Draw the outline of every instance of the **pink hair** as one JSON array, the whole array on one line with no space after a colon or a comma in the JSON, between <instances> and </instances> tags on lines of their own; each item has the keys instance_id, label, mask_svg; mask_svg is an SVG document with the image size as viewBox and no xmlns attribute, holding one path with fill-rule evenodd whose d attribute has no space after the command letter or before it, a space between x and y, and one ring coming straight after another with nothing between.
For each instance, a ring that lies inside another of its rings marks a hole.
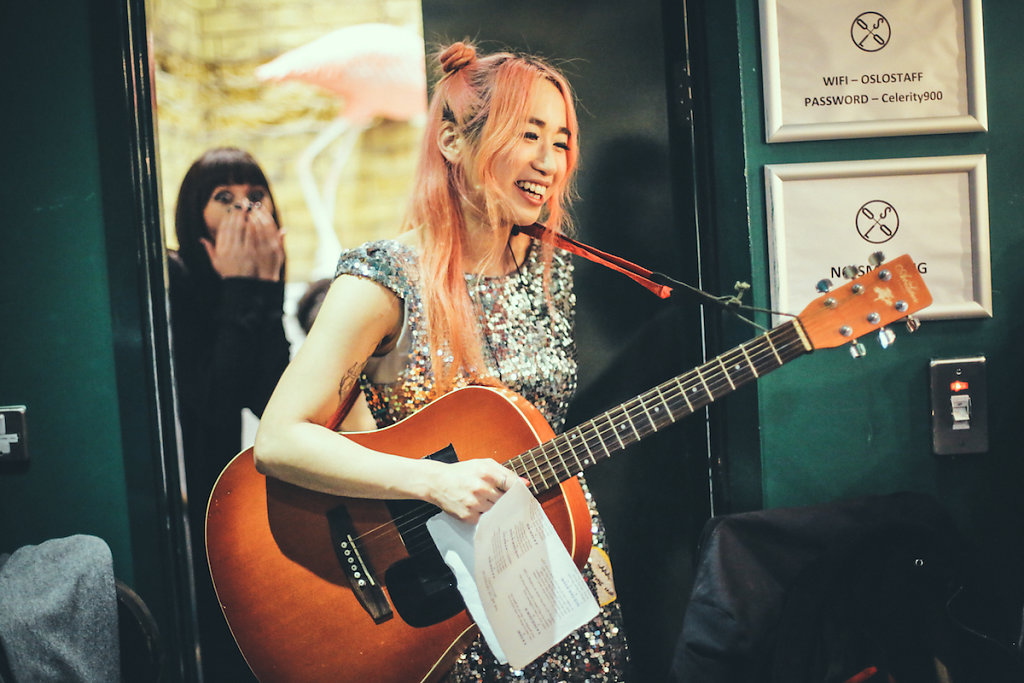
<instances>
[{"instance_id":1,"label":"pink hair","mask_svg":"<svg viewBox=\"0 0 1024 683\"><path fill-rule=\"evenodd\" d=\"M477 383L498 384L498 380L482 374L485 367L477 325L477 314L466 292L463 258L463 242L467 228L462 209L471 196L464 163L450 163L436 145L444 123L453 123L473 157L483 192L484 206L478 208L495 234L506 234L513 227L499 197L493 169L502 155L513 150L519 142L531 92L543 79L555 84L564 99L569 137L565 175L551 190L546 206L546 227L560 233L568 224L566 209L572 195L572 181L578 158L578 125L571 89L563 75L549 65L533 57L499 53L477 59L475 47L457 42L437 57L445 72L435 87L429 110L411 203L404 227L423 230L422 277L423 302L430 329L430 343L437 395L451 389L461 368ZM545 291L549 282L552 244L543 244ZM504 241L495 240L494 251L486 258L489 263L499 262L505 248Z\"/></svg>"}]
</instances>

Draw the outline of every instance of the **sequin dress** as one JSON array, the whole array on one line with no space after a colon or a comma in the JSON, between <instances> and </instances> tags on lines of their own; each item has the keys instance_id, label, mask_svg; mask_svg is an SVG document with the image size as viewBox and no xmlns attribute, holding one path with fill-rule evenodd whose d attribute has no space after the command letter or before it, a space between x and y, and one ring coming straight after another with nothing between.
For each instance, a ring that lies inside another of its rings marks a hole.
<instances>
[{"instance_id":1,"label":"sequin dress","mask_svg":"<svg viewBox=\"0 0 1024 683\"><path fill-rule=\"evenodd\" d=\"M530 401L542 413L556 433L562 430L568 405L577 385L575 347L572 334L575 298L572 289L572 267L569 255L557 251L553 256L549 298L543 292L543 262L538 245L533 243L519 269L505 276L487 277L466 274L467 290L476 307L485 340L484 356L490 373ZM368 243L341 254L336 273L365 277L389 289L404 302L404 325L393 351L368 361L360 385L379 428L387 426L417 411L432 399L433 376L426 323L419 288L418 258L414 250L399 242L386 240ZM628 648L617 601L604 606L599 615L521 671L498 663L480 637L458 661L448 679L460 683L476 681L587 682L593 683L625 681ZM594 548L606 547L604 528L582 476L581 480L591 512ZM593 591L594 580L589 563L582 572Z\"/></svg>"}]
</instances>

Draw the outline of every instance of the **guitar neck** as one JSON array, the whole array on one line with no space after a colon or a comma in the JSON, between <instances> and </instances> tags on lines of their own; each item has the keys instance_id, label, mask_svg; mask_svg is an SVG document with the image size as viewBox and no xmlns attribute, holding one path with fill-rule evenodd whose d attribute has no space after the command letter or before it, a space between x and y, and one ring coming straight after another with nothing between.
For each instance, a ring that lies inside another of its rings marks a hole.
<instances>
[{"instance_id":1,"label":"guitar neck","mask_svg":"<svg viewBox=\"0 0 1024 683\"><path fill-rule=\"evenodd\" d=\"M616 406L505 463L519 475L529 480L534 494L540 494L629 446L691 414L740 387L811 351L812 347L797 320L792 320L699 366Z\"/></svg>"}]
</instances>

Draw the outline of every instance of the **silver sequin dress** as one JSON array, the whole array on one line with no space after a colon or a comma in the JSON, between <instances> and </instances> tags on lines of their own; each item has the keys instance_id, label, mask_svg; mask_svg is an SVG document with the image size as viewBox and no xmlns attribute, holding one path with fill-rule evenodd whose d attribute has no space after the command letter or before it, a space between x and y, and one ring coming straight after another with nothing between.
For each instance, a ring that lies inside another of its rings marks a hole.
<instances>
[{"instance_id":1,"label":"silver sequin dress","mask_svg":"<svg viewBox=\"0 0 1024 683\"><path fill-rule=\"evenodd\" d=\"M467 290L478 311L485 342L484 353L489 372L540 410L556 433L562 430L568 405L577 383L573 322L575 298L572 289L572 265L569 255L556 251L553 258L549 297L545 297L542 281L543 265L538 244L532 244L519 270L500 277L466 276ZM433 377L426 323L420 295L418 259L414 250L398 241L375 241L342 253L336 273L368 278L393 292L404 304L404 325L394 349L383 356L368 360L360 385L379 428L395 423L426 405L432 398ZM480 637L458 661L448 680L462 683L474 681L587 682L616 682L625 680L627 645L618 603L612 602L594 619L521 671L497 663ZM585 483L580 476L591 512L594 547L605 548L604 528ZM594 582L589 563L582 572L593 590Z\"/></svg>"}]
</instances>

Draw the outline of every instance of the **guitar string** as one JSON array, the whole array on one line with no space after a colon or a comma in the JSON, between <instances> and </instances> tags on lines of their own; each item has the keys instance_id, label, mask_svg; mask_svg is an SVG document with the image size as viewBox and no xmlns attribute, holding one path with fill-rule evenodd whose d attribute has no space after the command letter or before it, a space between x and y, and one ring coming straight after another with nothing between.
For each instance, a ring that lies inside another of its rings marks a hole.
<instances>
[{"instance_id":1,"label":"guitar string","mask_svg":"<svg viewBox=\"0 0 1024 683\"><path fill-rule=\"evenodd\" d=\"M658 430L645 403L645 398L656 399L650 390L603 414L604 425L596 419L580 427L589 427L589 435L582 439L592 461L593 455L590 446L592 442L598 451L604 451L609 456L609 444L617 451ZM747 347L745 342L675 380L692 413L694 409L686 397L687 389L692 389L692 395L697 397L700 384L711 403L721 391L724 395L727 384L730 391L737 388L732 379L735 375L744 384L752 378L760 377L753 359L747 352ZM547 471L555 480L556 484L564 478L559 472L571 474L571 468L566 466L559 444L569 440L556 438L534 448L528 454L539 453L545 456L542 460L547 468L525 466L525 475L533 482L538 476L547 490ZM792 358L782 361L777 348L763 345L766 340L770 346L772 334L784 328L779 327L752 341L749 348L761 356L756 360L761 361L771 353L779 362L777 368ZM584 429L567 431L563 436L581 438ZM637 414L645 416L651 424L649 429L643 423L636 425ZM701 368L713 370L710 380L700 372ZM557 456L561 462L561 471L552 461L552 456ZM580 463L576 452L570 445L569 454ZM670 417L673 423L679 418L671 416L674 411L670 410ZM714 366L716 361L722 369L722 374ZM743 359L749 363L749 371L744 366ZM727 364L733 367L733 374L728 369ZM806 349L800 348L800 354L804 353ZM665 398L659 391L658 398ZM614 448L616 440L620 447Z\"/></svg>"},{"instance_id":2,"label":"guitar string","mask_svg":"<svg viewBox=\"0 0 1024 683\"><path fill-rule=\"evenodd\" d=\"M390 535L396 532L402 534L408 546L412 547L414 543L421 543L427 541L427 534L423 523L437 512L436 508L429 507L425 503L423 508L403 515L393 520L395 526L385 525L378 529L370 531L360 536L358 540L369 541L373 537L381 534ZM549 472L557 479L565 479L573 473L565 465L563 460L562 466L565 476L557 475L558 466L554 465L548 468ZM642 438L650 433L651 429L645 428L641 437ZM546 481L547 475L540 474L539 478ZM529 476L529 468L521 474ZM536 494L537 485L532 486ZM533 480L537 480L539 476L534 476ZM632 444L626 442L625 447Z\"/></svg>"},{"instance_id":3,"label":"guitar string","mask_svg":"<svg viewBox=\"0 0 1024 683\"><path fill-rule=\"evenodd\" d=\"M771 362L776 368L781 366L777 360L781 358L783 364L804 354L806 350L798 336L794 335L792 339L785 341L778 345L767 343L772 333L783 331L783 327L778 327L767 334L753 339L755 343L760 342L751 359L755 366L762 362L777 355L777 359ZM367 541L380 534L405 533L420 526L436 513L436 507L424 503L424 509L415 510L398 516L389 522L384 523L359 535L355 540L362 541ZM686 389L701 386L703 382L687 385L687 382L699 377L698 367L688 372L667 381L654 389L659 389L668 383L671 394L662 392L662 397L672 412L681 411L684 404L690 406L692 402L685 398ZM602 428L594 421L598 418L594 418L553 439L538 445L524 453L509 460L508 462L518 461L525 462L525 456L538 449L542 450L553 442L562 440L565 435L571 432L583 432L588 424L592 423L591 433L600 440L601 446L600 450L606 453L605 457L610 457L611 453L604 443L614 443L609 439L601 439L615 433L613 429L608 427ZM707 389L704 393L709 396L709 403L715 400L716 390L723 390L729 385L729 381L717 376L703 379L710 379L712 383L707 385ZM524 475L535 474L537 477L525 476L532 482L539 477L546 485L547 477L543 474L540 466L531 467L527 466L522 470ZM713 364L720 358L724 361L725 357L738 351L738 347L710 360L701 367ZM602 414L606 416L629 403L638 400L638 396ZM656 430L644 426L644 431L640 438L644 437ZM535 493L539 490L535 484L530 483ZM547 467L549 471L554 475L554 467ZM638 416L642 413L634 411L634 416ZM680 416L685 417L696 410ZM639 396L645 395L654 390L650 390ZM629 409L625 413L629 418ZM606 420L610 427L611 422ZM615 451L621 450L616 447Z\"/></svg>"},{"instance_id":4,"label":"guitar string","mask_svg":"<svg viewBox=\"0 0 1024 683\"><path fill-rule=\"evenodd\" d=\"M435 513L435 509L413 511L395 518L391 523L386 523L359 536L360 540L367 539L379 532L390 532L393 524L394 530L403 533L418 526ZM795 339L775 347L774 352L769 346L759 351L750 359L760 361L773 356L779 356L772 364L779 368L778 360L784 357L783 364L806 352L799 340ZM665 400L675 403L675 408L681 410L683 404L679 400L685 391L687 377L691 380L698 374L693 371L665 383L675 385L672 394L665 395ZM710 395L710 400L713 401L716 390L723 390L728 385L728 381L714 381L712 377L712 383L707 385L708 389L706 393ZM509 462L525 460L525 456L538 449L543 449L561 437L556 438L535 447L526 453L511 459ZM602 433L607 436L612 431L607 429L601 432L601 427L590 430L600 438ZM644 434L640 437L648 435L654 431L644 427ZM546 476L540 473L539 467L536 471L541 479L546 482ZM601 450L606 451L606 457L612 455L602 444ZM524 474L531 473L531 468L525 467ZM588 424L587 423L573 429L578 430ZM732 352L728 352L722 355L723 359ZM549 470L553 473L555 469L550 466ZM708 364L714 363L716 359L712 359ZM690 385L696 389L697 384ZM690 402L684 400L689 407ZM614 408L606 414L614 412ZM790 354L794 350L799 352ZM531 488L537 489L535 484ZM636 399L630 399L629 403Z\"/></svg>"},{"instance_id":5,"label":"guitar string","mask_svg":"<svg viewBox=\"0 0 1024 683\"><path fill-rule=\"evenodd\" d=\"M730 390L736 387L734 377L744 384L751 378L755 378L764 372L764 360L775 355L770 346L759 349L751 348L755 353L751 355L742 353L747 348L744 344L713 359L701 367L713 366L718 363L724 370L720 375L710 376L699 375L696 370L680 376L639 395L604 413L605 425L596 422L591 431L600 441L599 450L605 450L603 442L614 443L608 436L620 433L610 426L616 421L628 441L632 443L661 428L653 423L652 412L647 406L650 401L663 403L667 400L676 401L680 394L689 405L690 401L684 397L688 389L697 389L707 382L711 400L728 386ZM558 442L572 436L574 431L587 427L586 423L541 445L532 450L557 448ZM637 417L647 417L646 421L637 422ZM770 364L780 367L777 358ZM732 373L726 367L726 360L732 368ZM620 421L623 417L629 420L627 424ZM622 441L622 436L616 436L615 441ZM762 373L757 372L757 366L761 366ZM694 378L701 378L700 382L693 382ZM670 406L670 413L678 412ZM669 391L662 390L667 384ZM749 358L749 364L742 363ZM661 408L657 404L655 411Z\"/></svg>"},{"instance_id":6,"label":"guitar string","mask_svg":"<svg viewBox=\"0 0 1024 683\"><path fill-rule=\"evenodd\" d=\"M404 533L420 525L427 519L436 513L436 508L412 511L395 518L392 522L383 524L374 529L368 531L358 537L359 540L363 540L368 539L378 533L393 533L392 528L400 533ZM666 400L675 403L675 408L681 409L684 402L689 403L684 400L679 400L685 390L685 380L688 376L692 381L697 372L692 371L681 376L675 380L670 380L665 384L671 384L676 385L673 390L673 394L664 396ZM806 352L798 338L775 347L779 357L784 359L783 364ZM727 381L718 381L708 385L709 393L713 402L716 389L723 389L728 385ZM510 462L518 460L523 461L528 454L532 451L543 448L554 441L559 440L560 436L555 439L538 445L529 451L514 458L510 459ZM766 348L757 355L752 357L752 360L756 359L762 361L766 358L776 355L770 348ZM601 432L599 427L595 430L591 430L600 438ZM612 454L602 445L601 450L606 451L606 458ZM652 432L645 427L644 436L648 435ZM524 470L524 474L534 471L528 467ZM546 477L540 473L539 478L546 482ZM773 363L776 367L781 367L776 359ZM607 436L611 432L607 428L603 433ZM585 423L573 430L578 430L589 423ZM799 353L790 354L792 350L797 350ZM537 489L536 485L532 485L531 488ZM607 413L614 412L615 409L613 409ZM539 468L535 471L539 474ZM554 468L549 468L552 472ZM710 362L713 363L715 359Z\"/></svg>"},{"instance_id":7,"label":"guitar string","mask_svg":"<svg viewBox=\"0 0 1024 683\"><path fill-rule=\"evenodd\" d=\"M628 427L639 440L660 428L653 421L650 410L647 406L647 400L655 401L676 400L671 392L685 393L687 374L678 378L665 383L672 391L663 391L661 385L636 397L605 413L605 427L597 422L590 426L590 435L598 437L598 450L606 450L604 442L613 443L608 435L619 433L609 427L612 423L626 417L628 424L619 422L620 428ZM525 456L539 451L547 456L543 461L551 461L550 450L562 461L562 470L569 471L559 445L573 438L581 439L581 432L586 432L589 423L584 424L536 447L518 459L525 461ZM547 477L527 464L524 469L527 479L535 470L546 485ZM736 352L731 352L722 356L729 359L731 364L734 358L740 358ZM712 395L726 385L715 384L711 389ZM560 482L562 478L556 472L557 466L548 468ZM589 452L591 440L588 435L583 444ZM639 416L646 417L649 425L636 421ZM634 442L629 432L625 432L627 441ZM569 450L575 460L579 461L570 445ZM622 442L622 437L616 436L616 441ZM593 456L589 456L584 460L590 460ZM655 399L655 392L660 395ZM670 413L677 412L670 408Z\"/></svg>"},{"instance_id":8,"label":"guitar string","mask_svg":"<svg viewBox=\"0 0 1024 683\"><path fill-rule=\"evenodd\" d=\"M597 450L608 450L605 445L618 443L624 448L669 424L655 425L646 404L648 400L657 401L661 398L678 399L663 391L656 397L663 385L659 386L627 401L619 406L604 413L604 425L596 421L590 430L597 438ZM763 360L775 355L768 346L764 351L752 355L741 355L742 349L738 348L725 353L708 362L704 367L720 364L723 370L722 375L704 376L693 371L665 383L671 385L674 392L682 396L693 413L692 404L684 397L688 389L698 390L705 385L710 402L727 389L731 390L737 387L732 378L738 378L742 384L763 374L756 371L758 364L764 372ZM572 437L574 429L545 443L531 450L550 451L552 447L560 458L559 443ZM669 417L673 423L685 414L672 418L677 409L671 408ZM558 467L549 467L558 482L564 478L555 471ZM780 366L777 358L768 371ZM589 444L593 439L584 439L584 447L589 449ZM570 468L566 467L563 458L562 470L568 472ZM734 370L730 373L726 366L726 360ZM742 363L750 358L750 368ZM575 429L586 428L587 422ZM638 422L637 417L648 418ZM699 378L700 382L693 382L694 378ZM542 479L546 482L546 476L541 474Z\"/></svg>"}]
</instances>

